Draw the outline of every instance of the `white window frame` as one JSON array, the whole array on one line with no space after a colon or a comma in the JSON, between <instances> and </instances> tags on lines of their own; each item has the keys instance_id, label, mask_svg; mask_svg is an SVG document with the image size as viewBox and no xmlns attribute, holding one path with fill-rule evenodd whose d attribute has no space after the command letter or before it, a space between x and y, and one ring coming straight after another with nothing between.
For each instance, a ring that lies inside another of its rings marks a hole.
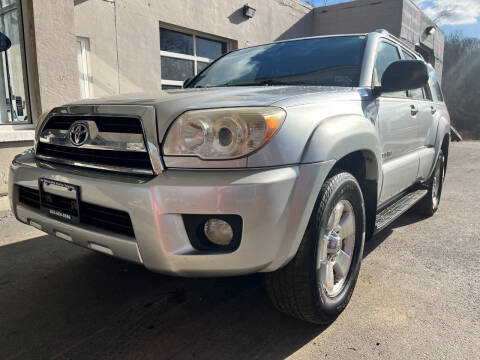
<instances>
[{"instance_id":1,"label":"white window frame","mask_svg":"<svg viewBox=\"0 0 480 360\"><path fill-rule=\"evenodd\" d=\"M77 47L77 60L78 64L79 80L79 85L81 93L81 98L84 99L93 97L93 91L91 78L92 78L91 72L90 59L90 43L89 38L81 37L77 36L76 38L77 46L80 45L80 48ZM83 77L82 74L81 69L83 69ZM78 53L79 49L81 53Z\"/></svg>"},{"instance_id":2,"label":"white window frame","mask_svg":"<svg viewBox=\"0 0 480 360\"><path fill-rule=\"evenodd\" d=\"M221 42L226 44L227 53L231 46L230 42L226 39L204 34L190 30L181 29L164 25L160 25L160 33L162 29L179 32L184 34L193 36L193 51L194 55L190 55L166 51L160 50L160 58L163 56L173 58L188 60L194 61L194 76L198 75L198 69L197 62L202 62L209 63L216 59L197 56L196 45L196 38L199 37L215 41ZM184 81L172 80L164 79L162 74L161 85L166 85L183 87ZM161 43L160 46L161 49Z\"/></svg>"},{"instance_id":3,"label":"white window frame","mask_svg":"<svg viewBox=\"0 0 480 360\"><path fill-rule=\"evenodd\" d=\"M2 131L0 138L0 143L4 142L3 135L5 135L5 130L9 131L15 129L24 129L29 130L34 128L32 117L32 111L30 101L30 92L26 58L25 51L25 40L22 5L21 0L17 0L11 4L0 8L0 14L5 15L12 11L17 11L18 25L21 60L23 81L25 97L24 99L25 103L24 110L27 117L28 115L28 120L24 121L13 121L6 123L0 123L0 128ZM14 100L10 98L11 106L14 106ZM8 56L5 51L2 56L4 57ZM4 68L5 66L5 58L4 60Z\"/></svg>"}]
</instances>

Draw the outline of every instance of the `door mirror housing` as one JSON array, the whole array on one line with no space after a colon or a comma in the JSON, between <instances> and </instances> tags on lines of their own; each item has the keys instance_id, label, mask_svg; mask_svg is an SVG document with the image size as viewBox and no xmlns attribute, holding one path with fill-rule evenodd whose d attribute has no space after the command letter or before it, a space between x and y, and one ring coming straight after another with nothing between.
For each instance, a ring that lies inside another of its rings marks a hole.
<instances>
[{"instance_id":1,"label":"door mirror housing","mask_svg":"<svg viewBox=\"0 0 480 360\"><path fill-rule=\"evenodd\" d=\"M428 69L425 63L420 60L400 60L390 64L385 71L381 80L381 86L374 89L375 95L379 97L382 93L402 91L417 89L424 87L428 82L429 77L428 73Z\"/></svg>"},{"instance_id":2,"label":"door mirror housing","mask_svg":"<svg viewBox=\"0 0 480 360\"><path fill-rule=\"evenodd\" d=\"M9 38L4 34L0 32L0 52L4 52L8 50L11 46L11 42Z\"/></svg>"},{"instance_id":3,"label":"door mirror housing","mask_svg":"<svg viewBox=\"0 0 480 360\"><path fill-rule=\"evenodd\" d=\"M188 78L184 80L183 84L183 88L186 88L191 81L192 81L194 77L188 77Z\"/></svg>"}]
</instances>

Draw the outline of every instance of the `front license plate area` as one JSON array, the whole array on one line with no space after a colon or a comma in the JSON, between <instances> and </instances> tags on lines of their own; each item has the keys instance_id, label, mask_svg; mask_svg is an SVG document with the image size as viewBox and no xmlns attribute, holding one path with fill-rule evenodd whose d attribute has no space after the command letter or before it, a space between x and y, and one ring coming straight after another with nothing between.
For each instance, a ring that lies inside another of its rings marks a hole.
<instances>
[{"instance_id":1,"label":"front license plate area","mask_svg":"<svg viewBox=\"0 0 480 360\"><path fill-rule=\"evenodd\" d=\"M77 224L80 220L79 209L79 201L80 189L78 186L52 180L40 178L39 181L40 205L41 211L54 218L64 221Z\"/></svg>"}]
</instances>

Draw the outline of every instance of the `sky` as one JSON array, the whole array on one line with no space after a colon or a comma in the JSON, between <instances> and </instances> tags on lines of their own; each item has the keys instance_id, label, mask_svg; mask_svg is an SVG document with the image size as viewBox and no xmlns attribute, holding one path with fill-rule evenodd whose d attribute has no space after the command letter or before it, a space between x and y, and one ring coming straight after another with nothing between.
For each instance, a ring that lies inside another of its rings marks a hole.
<instances>
[{"instance_id":1,"label":"sky","mask_svg":"<svg viewBox=\"0 0 480 360\"><path fill-rule=\"evenodd\" d=\"M467 36L480 38L480 0L413 0L422 10L444 30L446 34L456 31L461 31ZM353 0L327 0L328 5L352 1ZM313 0L314 6L323 6L326 0Z\"/></svg>"}]
</instances>

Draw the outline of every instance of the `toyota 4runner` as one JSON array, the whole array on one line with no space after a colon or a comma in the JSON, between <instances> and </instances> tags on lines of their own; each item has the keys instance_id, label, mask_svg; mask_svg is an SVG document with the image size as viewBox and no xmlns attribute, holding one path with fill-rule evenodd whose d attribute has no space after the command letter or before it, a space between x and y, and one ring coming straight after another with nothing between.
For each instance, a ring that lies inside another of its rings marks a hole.
<instances>
[{"instance_id":1,"label":"toyota 4runner","mask_svg":"<svg viewBox=\"0 0 480 360\"><path fill-rule=\"evenodd\" d=\"M409 208L430 217L438 208L448 157L450 120L434 70L415 51L384 30L366 34L307 38L284 41L237 50L216 60L194 78L185 81L184 89L164 91L153 95L130 95L83 101L58 107L40 117L38 122L34 149L17 156L11 166L9 186L11 205L17 219L63 240L140 264L153 271L182 276L227 276L264 272L267 291L273 303L280 311L313 323L332 322L349 302L359 273L365 240L384 228Z\"/></svg>"}]
</instances>

